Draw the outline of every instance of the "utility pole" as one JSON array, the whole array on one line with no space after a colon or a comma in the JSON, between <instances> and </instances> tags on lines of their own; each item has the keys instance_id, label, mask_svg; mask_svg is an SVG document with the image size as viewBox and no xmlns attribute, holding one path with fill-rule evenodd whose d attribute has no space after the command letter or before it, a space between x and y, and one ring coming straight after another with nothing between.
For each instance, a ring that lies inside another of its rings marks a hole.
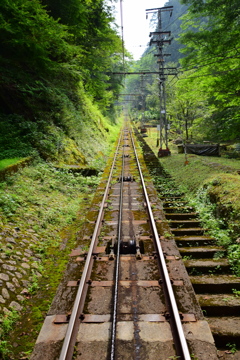
<instances>
[{"instance_id":1,"label":"utility pole","mask_svg":"<svg viewBox=\"0 0 240 360\"><path fill-rule=\"evenodd\" d=\"M157 46L158 53L153 56L156 56L159 68L159 87L160 109L160 114L159 135L160 147L158 152L158 156L161 157L170 155L171 153L168 147L168 137L169 125L167 120L166 105L166 92L165 83L167 75L174 75L171 73L165 71L171 69L169 68L164 68L164 57L172 54L167 54L163 52L164 46L166 44L170 45L172 40L170 37L172 32L162 30L162 12L169 12L171 17L173 9L173 6L167 6L162 8L146 9L147 14L152 13L157 13L157 28L155 32L150 32L150 46L154 44ZM162 148L165 143L165 149ZM176 70L176 68L171 68L173 70Z\"/></svg>"},{"instance_id":2,"label":"utility pole","mask_svg":"<svg viewBox=\"0 0 240 360\"><path fill-rule=\"evenodd\" d=\"M146 75L142 73L141 76L141 85L140 89L141 97L141 108L142 112L141 125L141 133L145 133L147 131L145 127L145 103L144 86L144 75Z\"/></svg>"}]
</instances>

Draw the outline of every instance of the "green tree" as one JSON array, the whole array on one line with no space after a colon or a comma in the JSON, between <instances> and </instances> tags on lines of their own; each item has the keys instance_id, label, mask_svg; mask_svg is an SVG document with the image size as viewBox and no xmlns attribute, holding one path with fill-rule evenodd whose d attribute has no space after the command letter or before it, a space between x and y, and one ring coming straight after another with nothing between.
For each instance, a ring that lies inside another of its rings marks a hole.
<instances>
[{"instance_id":1,"label":"green tree","mask_svg":"<svg viewBox=\"0 0 240 360\"><path fill-rule=\"evenodd\" d=\"M199 90L198 82L195 78L191 79L191 73L187 78L185 74L182 74L174 84L168 82L167 90L168 94L167 98L168 100L168 112L171 124L171 129L173 130L182 137L184 141L195 141L206 140L205 129L202 125L204 121L209 115L209 109L207 108L206 93L200 88Z\"/></svg>"},{"instance_id":2,"label":"green tree","mask_svg":"<svg viewBox=\"0 0 240 360\"><path fill-rule=\"evenodd\" d=\"M240 123L240 117L239 113L240 103L239 97L240 91L239 79L240 73L239 61L240 37L239 19L240 13L240 4L238 0L229 1L215 0L183 0L183 3L190 5L189 12L185 17L183 30L185 31L181 34L181 40L185 45L183 51L185 56L182 60L182 64L186 70L194 69L194 73L191 77L198 78L200 87L207 92L209 108L212 114L208 121L209 126L207 131L213 133L216 139L221 140L237 139L239 137Z\"/></svg>"},{"instance_id":3,"label":"green tree","mask_svg":"<svg viewBox=\"0 0 240 360\"><path fill-rule=\"evenodd\" d=\"M121 88L122 76L112 76L111 71L122 71L122 43L116 31L111 25L114 20L111 6L106 5L104 0L69 0L42 0L43 4L46 5L52 17L68 27L68 32L72 34L71 42L77 45L81 50L81 55L74 58L72 63L80 70L85 88L93 97L98 103L102 110L110 107L117 96Z\"/></svg>"}]
</instances>

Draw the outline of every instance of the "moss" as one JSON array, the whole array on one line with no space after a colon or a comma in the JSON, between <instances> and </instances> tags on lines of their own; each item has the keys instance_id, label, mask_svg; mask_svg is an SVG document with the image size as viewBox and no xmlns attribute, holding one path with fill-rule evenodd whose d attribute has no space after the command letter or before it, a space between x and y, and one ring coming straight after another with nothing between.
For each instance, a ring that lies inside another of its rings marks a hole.
<instances>
[{"instance_id":1,"label":"moss","mask_svg":"<svg viewBox=\"0 0 240 360\"><path fill-rule=\"evenodd\" d=\"M0 181L5 179L7 175L8 176L16 172L20 169L28 165L32 160L31 156L26 158L20 158L6 159L0 160Z\"/></svg>"}]
</instances>

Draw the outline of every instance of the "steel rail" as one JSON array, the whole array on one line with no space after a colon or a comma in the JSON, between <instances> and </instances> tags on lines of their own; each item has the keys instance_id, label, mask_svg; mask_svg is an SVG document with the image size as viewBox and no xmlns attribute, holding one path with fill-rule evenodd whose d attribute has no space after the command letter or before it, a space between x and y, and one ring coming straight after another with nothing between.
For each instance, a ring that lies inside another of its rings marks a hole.
<instances>
[{"instance_id":1,"label":"steel rail","mask_svg":"<svg viewBox=\"0 0 240 360\"><path fill-rule=\"evenodd\" d=\"M177 331L178 339L181 349L180 348L181 354L179 354L183 360L191 360L191 358L187 344L182 325L180 317L174 294L171 283L166 264L163 252L158 233L155 221L153 215L149 199L146 188L137 153L132 134L132 132L130 132L133 147L137 163L142 185L145 198L149 215L151 225L157 248L164 279L166 285L167 295L170 301L171 312L172 312L174 319L174 323L176 331Z\"/></svg>"},{"instance_id":2,"label":"steel rail","mask_svg":"<svg viewBox=\"0 0 240 360\"><path fill-rule=\"evenodd\" d=\"M119 282L120 262L120 251L122 224L122 214L123 192L123 188L124 166L124 148L123 146L122 157L122 166L121 175L120 190L119 207L118 220L117 241L117 252L116 257L115 278L114 290L113 311L112 327L111 338L111 344L110 359L113 360L115 359L115 347L116 333L117 319L118 297Z\"/></svg>"},{"instance_id":3,"label":"steel rail","mask_svg":"<svg viewBox=\"0 0 240 360\"><path fill-rule=\"evenodd\" d=\"M90 263L91 263L93 251L96 244L97 239L101 222L103 215L104 210L104 206L110 187L110 183L112 176L113 170L116 160L121 139L121 135L118 141L117 148L110 171L109 176L103 197L100 207L96 223L92 237L92 240L89 249L84 268L78 288L77 294L74 303L70 319L65 337L61 351L60 355L59 360L68 360L72 359L73 349L70 349L71 345L76 340L73 337L75 333L74 329L76 324L79 320L80 313L82 309L80 309L80 304L82 300L84 292L85 287L87 283L87 277L89 273Z\"/></svg>"}]
</instances>

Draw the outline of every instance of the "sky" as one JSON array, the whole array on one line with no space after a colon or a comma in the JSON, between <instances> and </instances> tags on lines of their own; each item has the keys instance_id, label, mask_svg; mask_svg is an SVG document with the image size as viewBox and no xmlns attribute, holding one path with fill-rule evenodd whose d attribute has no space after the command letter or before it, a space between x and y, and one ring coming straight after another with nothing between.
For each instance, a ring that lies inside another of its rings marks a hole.
<instances>
[{"instance_id":1,"label":"sky","mask_svg":"<svg viewBox=\"0 0 240 360\"><path fill-rule=\"evenodd\" d=\"M150 31L154 31L154 29L150 27L149 21L151 17L150 15L146 20L146 9L149 9L163 7L167 0L122 0L123 18L123 29L125 48L134 56L134 60L138 60L141 56L145 50L148 43L150 39L149 36ZM121 32L120 2L120 0L119 1L115 4L116 14L116 23L120 26L119 31Z\"/></svg>"}]
</instances>

